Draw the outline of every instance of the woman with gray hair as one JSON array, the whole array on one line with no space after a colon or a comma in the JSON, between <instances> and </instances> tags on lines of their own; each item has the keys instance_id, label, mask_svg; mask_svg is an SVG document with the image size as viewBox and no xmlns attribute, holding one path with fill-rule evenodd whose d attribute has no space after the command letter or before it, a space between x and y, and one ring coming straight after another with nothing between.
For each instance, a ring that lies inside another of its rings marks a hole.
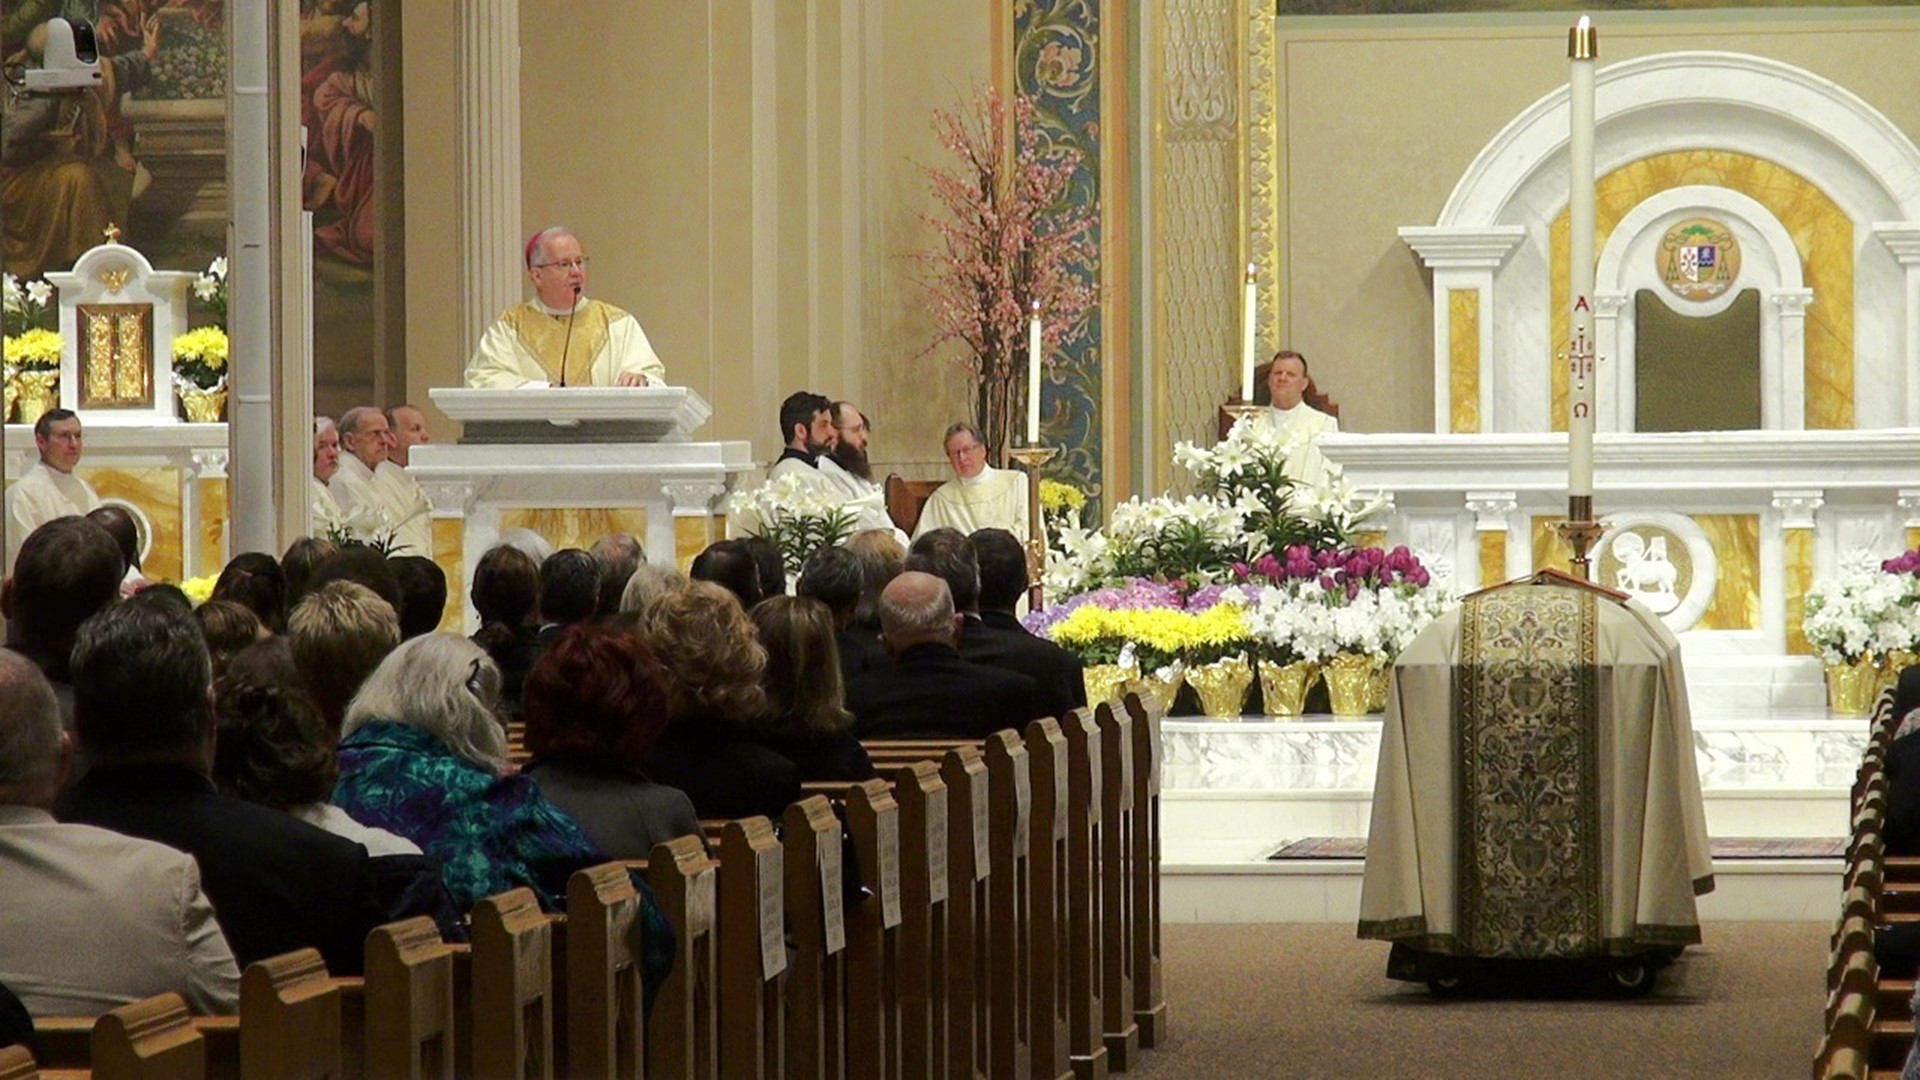
<instances>
[{"instance_id":1,"label":"woman with gray hair","mask_svg":"<svg viewBox=\"0 0 1920 1080\"><path fill-rule=\"evenodd\" d=\"M443 864L446 885L461 909L516 886L531 887L545 910L561 910L570 873L603 860L603 855L575 820L547 800L531 777L508 772L506 735L494 715L502 685L499 669L481 648L457 634L438 632L411 639L394 650L368 678L347 710L339 750L340 774L332 802L358 822L408 838Z\"/></svg>"}]
</instances>

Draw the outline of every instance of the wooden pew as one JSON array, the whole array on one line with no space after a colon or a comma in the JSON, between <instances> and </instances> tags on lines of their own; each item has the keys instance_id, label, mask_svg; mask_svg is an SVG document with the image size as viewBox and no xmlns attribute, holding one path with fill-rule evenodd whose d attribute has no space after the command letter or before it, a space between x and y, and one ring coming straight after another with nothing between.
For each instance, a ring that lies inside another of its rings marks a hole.
<instances>
[{"instance_id":1,"label":"wooden pew","mask_svg":"<svg viewBox=\"0 0 1920 1080\"><path fill-rule=\"evenodd\" d=\"M789 806L783 818L785 893L789 930L795 953L786 984L787 1024L787 1080L844 1080L846 1073L845 1018L844 1014L846 925L843 902L842 828L827 799L815 794Z\"/></svg>"},{"instance_id":2,"label":"wooden pew","mask_svg":"<svg viewBox=\"0 0 1920 1080\"><path fill-rule=\"evenodd\" d=\"M941 775L947 790L949 828L947 853L949 950L947 988L949 996L947 1076L952 1080L985 1080L989 1036L987 998L989 884L991 868L991 797L986 761L979 747L965 746L950 750L941 761Z\"/></svg>"},{"instance_id":3,"label":"wooden pew","mask_svg":"<svg viewBox=\"0 0 1920 1080\"><path fill-rule=\"evenodd\" d=\"M106 1012L94 1023L91 1038L92 1075L100 1080L203 1080L209 1074L206 1043L187 1013L183 999L176 993L165 993Z\"/></svg>"},{"instance_id":4,"label":"wooden pew","mask_svg":"<svg viewBox=\"0 0 1920 1080\"><path fill-rule=\"evenodd\" d=\"M786 965L783 849L766 817L727 821L721 831L717 897L719 1073L723 1080L779 1080L786 1075L783 992Z\"/></svg>"},{"instance_id":5,"label":"wooden pew","mask_svg":"<svg viewBox=\"0 0 1920 1080\"><path fill-rule=\"evenodd\" d=\"M423 916L375 928L366 943L364 993L366 1075L401 1080L453 1080L458 1034L454 1001L454 948L444 942L434 921Z\"/></svg>"},{"instance_id":6,"label":"wooden pew","mask_svg":"<svg viewBox=\"0 0 1920 1080\"><path fill-rule=\"evenodd\" d=\"M1032 791L1029 771L1030 759L1023 741L1013 731L1001 731L987 739L984 752L989 778L990 822L990 870L986 927L987 938L988 1052L985 1073L994 1080L1032 1080L1032 940L1031 841Z\"/></svg>"},{"instance_id":7,"label":"wooden pew","mask_svg":"<svg viewBox=\"0 0 1920 1080\"><path fill-rule=\"evenodd\" d=\"M1133 1015L1140 1028L1140 1042L1143 1049L1159 1046L1167 1032L1167 1007L1163 984L1160 893L1161 870L1160 787L1163 756L1159 707L1143 700L1139 694L1128 693L1122 701L1132 721L1135 828L1131 855L1133 990Z\"/></svg>"},{"instance_id":8,"label":"wooden pew","mask_svg":"<svg viewBox=\"0 0 1920 1080\"><path fill-rule=\"evenodd\" d=\"M340 989L330 978L318 950L304 949L249 965L241 975L240 1074L247 1080L335 1080L344 1074Z\"/></svg>"},{"instance_id":9,"label":"wooden pew","mask_svg":"<svg viewBox=\"0 0 1920 1080\"><path fill-rule=\"evenodd\" d=\"M900 1036L896 963L903 912L900 888L900 847L898 807L886 782L872 779L847 790L846 823L860 866L861 882L868 895L862 904L848 912L846 976L847 994L846 1042L848 1075L853 1080L896 1080L900 1075Z\"/></svg>"},{"instance_id":10,"label":"wooden pew","mask_svg":"<svg viewBox=\"0 0 1920 1080\"><path fill-rule=\"evenodd\" d=\"M473 908L468 1033L469 1058L459 1066L460 1076L552 1079L554 1075L553 925L530 889L520 888L483 900Z\"/></svg>"},{"instance_id":11,"label":"wooden pew","mask_svg":"<svg viewBox=\"0 0 1920 1080\"><path fill-rule=\"evenodd\" d=\"M1104 918L1102 937L1102 988L1103 1026L1111 1067L1117 1071L1129 1071L1138 1060L1141 1047L1140 1026L1133 1013L1134 933L1133 916L1135 863L1133 858L1134 832L1139 823L1134 811L1135 785L1133 770L1133 720L1123 707L1116 710L1109 701L1094 710L1100 733L1102 816L1102 899Z\"/></svg>"},{"instance_id":12,"label":"wooden pew","mask_svg":"<svg viewBox=\"0 0 1920 1080\"><path fill-rule=\"evenodd\" d=\"M1069 783L1066 739L1054 719L1032 721L1025 733L1031 789L1031 826L1028 832L1031 936L1031 1039L1034 1080L1066 1080L1074 1075L1070 1060L1070 952L1068 940L1070 921L1066 876L1069 862L1068 815Z\"/></svg>"},{"instance_id":13,"label":"wooden pew","mask_svg":"<svg viewBox=\"0 0 1920 1080\"><path fill-rule=\"evenodd\" d=\"M1093 711L1081 707L1057 721L1067 744L1067 860L1063 881L1067 919L1066 934L1068 958L1067 1002L1070 1064L1077 1080L1105 1080L1111 1067L1103 1030L1104 893L1102 860L1104 840L1101 739Z\"/></svg>"},{"instance_id":14,"label":"wooden pew","mask_svg":"<svg viewBox=\"0 0 1920 1080\"><path fill-rule=\"evenodd\" d=\"M645 1055L641 899L625 864L613 863L578 871L569 878L565 942L567 1062L571 1076L638 1080L644 1076Z\"/></svg>"},{"instance_id":15,"label":"wooden pew","mask_svg":"<svg viewBox=\"0 0 1920 1080\"><path fill-rule=\"evenodd\" d=\"M0 1080L39 1080L43 1075L32 1055L25 1046L14 1045L0 1048Z\"/></svg>"},{"instance_id":16,"label":"wooden pew","mask_svg":"<svg viewBox=\"0 0 1920 1080\"><path fill-rule=\"evenodd\" d=\"M952 962L949 952L949 921L948 833L964 826L949 820L946 786L934 761L919 761L896 772L894 791L900 819L900 887L902 912L897 969L899 993L901 1076L906 1080L943 1080L947 1076L950 993L945 979Z\"/></svg>"},{"instance_id":17,"label":"wooden pew","mask_svg":"<svg viewBox=\"0 0 1920 1080\"><path fill-rule=\"evenodd\" d=\"M699 837L687 836L656 846L648 861L648 882L668 921L676 928L675 966L656 996L647 1037L647 1075L688 1080L715 1080L717 1076L717 1019L715 1012L717 949L715 937L716 868Z\"/></svg>"}]
</instances>

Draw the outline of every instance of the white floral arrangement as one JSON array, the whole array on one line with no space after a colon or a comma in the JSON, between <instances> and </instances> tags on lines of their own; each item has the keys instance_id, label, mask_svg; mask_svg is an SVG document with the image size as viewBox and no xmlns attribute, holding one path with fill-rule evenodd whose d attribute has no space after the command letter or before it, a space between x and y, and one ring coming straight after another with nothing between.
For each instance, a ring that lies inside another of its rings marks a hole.
<instances>
[{"instance_id":1,"label":"white floral arrangement","mask_svg":"<svg viewBox=\"0 0 1920 1080\"><path fill-rule=\"evenodd\" d=\"M1897 649L1914 649L1920 642L1920 579L1911 575L1893 574L1855 560L1834 576L1817 581L1804 598L1803 634L1827 664L1850 664L1870 655L1883 655Z\"/></svg>"},{"instance_id":2,"label":"white floral arrangement","mask_svg":"<svg viewBox=\"0 0 1920 1080\"><path fill-rule=\"evenodd\" d=\"M230 296L228 282L228 261L224 255L213 259L205 271L196 276L192 287L195 295L206 307L210 324L224 329L227 324L228 309Z\"/></svg>"},{"instance_id":3,"label":"white floral arrangement","mask_svg":"<svg viewBox=\"0 0 1920 1080\"><path fill-rule=\"evenodd\" d=\"M852 533L858 517L847 509L842 495L807 477L792 472L771 480L755 489L735 493L727 502L728 513L747 534L768 537L780 550L789 576L797 575L809 557L822 548L839 543Z\"/></svg>"},{"instance_id":4,"label":"white floral arrangement","mask_svg":"<svg viewBox=\"0 0 1920 1080\"><path fill-rule=\"evenodd\" d=\"M423 500L414 510L398 521L392 520L390 514L378 507L363 502L334 516L329 515L321 502L316 500L312 507L315 522L324 537L340 545L360 545L372 548L384 555L391 554L397 545L397 537L401 528L430 510Z\"/></svg>"},{"instance_id":5,"label":"white floral arrangement","mask_svg":"<svg viewBox=\"0 0 1920 1080\"><path fill-rule=\"evenodd\" d=\"M9 272L0 277L0 299L4 305L4 318L7 334L17 334L34 327L43 327L45 313L54 295L54 288L44 279L22 282Z\"/></svg>"}]
</instances>

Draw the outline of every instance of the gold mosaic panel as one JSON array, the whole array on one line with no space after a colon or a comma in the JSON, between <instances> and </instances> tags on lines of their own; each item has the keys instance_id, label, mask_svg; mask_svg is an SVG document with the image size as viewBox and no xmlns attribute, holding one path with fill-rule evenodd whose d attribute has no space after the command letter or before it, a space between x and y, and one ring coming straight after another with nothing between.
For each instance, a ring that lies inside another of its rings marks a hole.
<instances>
[{"instance_id":1,"label":"gold mosaic panel","mask_svg":"<svg viewBox=\"0 0 1920 1080\"><path fill-rule=\"evenodd\" d=\"M1920 549L1920 526L1909 526L1906 530L1906 545L1908 550Z\"/></svg>"},{"instance_id":2,"label":"gold mosaic panel","mask_svg":"<svg viewBox=\"0 0 1920 1080\"><path fill-rule=\"evenodd\" d=\"M208 478L199 482L196 511L197 521L197 543L195 576L218 575L225 565L226 560L224 554L229 515L228 498L228 481L224 478Z\"/></svg>"},{"instance_id":3,"label":"gold mosaic panel","mask_svg":"<svg viewBox=\"0 0 1920 1080\"><path fill-rule=\"evenodd\" d=\"M1700 514L1691 518L1699 526L1717 555L1718 573L1712 602L1695 628L1711 630L1753 630L1761 627L1760 546L1760 517L1754 514Z\"/></svg>"},{"instance_id":4,"label":"gold mosaic panel","mask_svg":"<svg viewBox=\"0 0 1920 1080\"><path fill-rule=\"evenodd\" d=\"M1449 321L1449 389L1452 433L1477 433L1482 430L1479 408L1480 384L1480 292L1473 289L1448 289Z\"/></svg>"},{"instance_id":5,"label":"gold mosaic panel","mask_svg":"<svg viewBox=\"0 0 1920 1080\"><path fill-rule=\"evenodd\" d=\"M1809 528L1788 528L1783 531L1785 594L1786 645L1789 655L1813 655L1815 651L1803 635L1804 599L1812 584L1814 569L1814 531Z\"/></svg>"},{"instance_id":6,"label":"gold mosaic panel","mask_svg":"<svg viewBox=\"0 0 1920 1080\"><path fill-rule=\"evenodd\" d=\"M104 500L123 501L139 507L151 521L152 541L142 572L149 580L179 582L183 577L184 529L182 489L183 474L175 468L83 467L76 470Z\"/></svg>"},{"instance_id":7,"label":"gold mosaic panel","mask_svg":"<svg viewBox=\"0 0 1920 1080\"><path fill-rule=\"evenodd\" d=\"M153 305L149 304L100 304L79 306L75 315L81 330L76 356L82 374L80 404L82 408L128 407L151 407L155 399L152 383L152 334Z\"/></svg>"},{"instance_id":8,"label":"gold mosaic panel","mask_svg":"<svg viewBox=\"0 0 1920 1080\"><path fill-rule=\"evenodd\" d=\"M1626 165L1599 180L1596 193L1596 258L1623 217L1650 196L1677 187L1692 185L1718 186L1741 192L1767 207L1789 232L1802 261L1804 281L1816 297L1805 313L1805 427L1809 429L1851 429L1854 425L1854 267L1852 222L1835 202L1809 180L1773 162L1745 154L1713 149L1667 152ZM1570 223L1564 208L1551 226L1551 328L1552 418L1554 431L1566 431L1567 368L1556 356L1568 337L1568 254Z\"/></svg>"},{"instance_id":9,"label":"gold mosaic panel","mask_svg":"<svg viewBox=\"0 0 1920 1080\"><path fill-rule=\"evenodd\" d=\"M525 528L533 530L548 540L556 549L573 548L587 549L600 539L614 532L625 532L641 538L646 534L647 515L644 508L519 508L502 510L500 529Z\"/></svg>"},{"instance_id":10,"label":"gold mosaic panel","mask_svg":"<svg viewBox=\"0 0 1920 1080\"><path fill-rule=\"evenodd\" d=\"M1563 516L1531 518L1531 544L1532 548L1531 573L1550 567L1571 573L1572 550L1562 539L1556 528L1567 519Z\"/></svg>"},{"instance_id":11,"label":"gold mosaic panel","mask_svg":"<svg viewBox=\"0 0 1920 1080\"><path fill-rule=\"evenodd\" d=\"M1507 535L1504 531L1482 531L1478 533L1479 547L1480 586L1484 587L1503 582L1507 577L1506 559Z\"/></svg>"},{"instance_id":12,"label":"gold mosaic panel","mask_svg":"<svg viewBox=\"0 0 1920 1080\"><path fill-rule=\"evenodd\" d=\"M724 519L718 516L713 517L709 534L709 519L698 516L680 516L675 518L675 562L683 574L687 571L693 558L714 541L725 536Z\"/></svg>"},{"instance_id":13,"label":"gold mosaic panel","mask_svg":"<svg viewBox=\"0 0 1920 1080\"><path fill-rule=\"evenodd\" d=\"M434 561L446 576L449 591L438 630L459 632L464 626L463 559L465 520L458 518L433 518L431 528Z\"/></svg>"}]
</instances>

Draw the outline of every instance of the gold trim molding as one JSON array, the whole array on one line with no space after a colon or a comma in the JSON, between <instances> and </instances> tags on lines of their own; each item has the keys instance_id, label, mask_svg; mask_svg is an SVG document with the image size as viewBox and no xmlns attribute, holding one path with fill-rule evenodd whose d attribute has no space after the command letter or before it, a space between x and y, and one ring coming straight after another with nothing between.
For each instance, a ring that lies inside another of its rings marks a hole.
<instances>
[{"instance_id":1,"label":"gold trim molding","mask_svg":"<svg viewBox=\"0 0 1920 1080\"><path fill-rule=\"evenodd\" d=\"M1450 429L1455 435L1481 432L1481 419L1479 406L1481 357L1480 352L1480 292L1476 289L1449 289L1447 296L1449 312L1449 392L1451 403Z\"/></svg>"}]
</instances>

